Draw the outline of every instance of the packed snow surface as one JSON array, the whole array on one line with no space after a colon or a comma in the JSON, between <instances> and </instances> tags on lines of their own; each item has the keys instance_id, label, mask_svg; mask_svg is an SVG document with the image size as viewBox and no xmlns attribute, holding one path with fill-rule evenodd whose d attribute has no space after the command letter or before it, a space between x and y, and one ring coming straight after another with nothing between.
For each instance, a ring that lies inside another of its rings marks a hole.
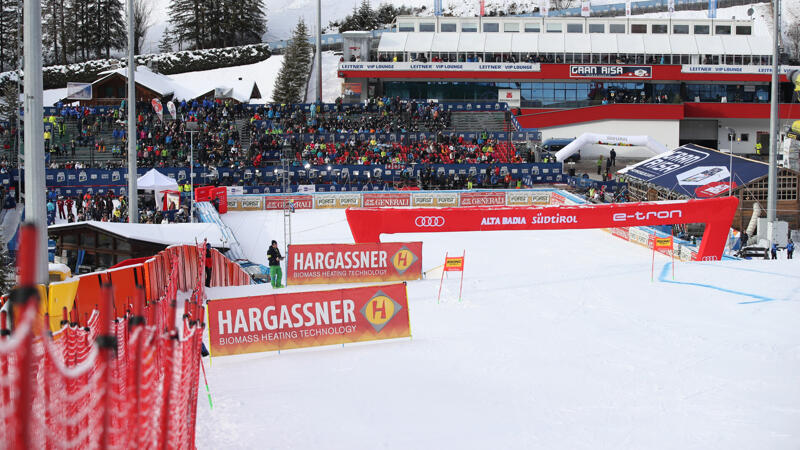
<instances>
[{"instance_id":1,"label":"packed snow surface","mask_svg":"<svg viewBox=\"0 0 800 450\"><path fill-rule=\"evenodd\" d=\"M458 277L445 278L442 303L436 302L439 278L408 282L409 310L413 338L376 343L204 359L215 407L211 411L201 382L196 441L200 448L444 449L538 448L547 449L796 449L800 438L800 326L800 262L793 260L677 264L673 283L669 257L655 255L655 282L651 282L651 252L598 230L452 233L383 236L392 241L423 240L423 266L426 270L442 264L445 252L466 254L463 300L457 301ZM232 212L222 216L253 261L265 263L269 240L283 241L283 215L279 212ZM352 243L343 211L299 211L291 217L294 243Z\"/></svg>"}]
</instances>

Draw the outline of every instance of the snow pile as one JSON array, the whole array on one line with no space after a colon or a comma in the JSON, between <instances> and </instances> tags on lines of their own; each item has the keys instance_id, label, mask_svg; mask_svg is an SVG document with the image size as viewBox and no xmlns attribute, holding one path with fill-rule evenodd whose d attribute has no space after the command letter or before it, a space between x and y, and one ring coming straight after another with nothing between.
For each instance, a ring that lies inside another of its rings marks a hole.
<instances>
[{"instance_id":1,"label":"snow pile","mask_svg":"<svg viewBox=\"0 0 800 450\"><path fill-rule=\"evenodd\" d=\"M800 262L755 260L718 263L679 263L672 283L668 257L656 255L656 282L650 282L650 252L598 230L447 233L387 236L392 241L423 240L424 270L441 264L445 253L466 253L463 302L457 302L458 276L445 281L441 304L435 304L439 279L408 282L409 308L413 339L299 351L216 358L206 368L215 406L210 410L202 388L198 405L197 443L200 448L298 448L363 449L505 448L790 449L800 442L800 386L796 381L800 360L797 345L800 335L795 319L800 313ZM276 238L282 246L282 211L270 212L232 212L223 216L253 261L265 261L268 241ZM343 210L295 212L292 221L294 243L352 242Z\"/></svg>"}]
</instances>

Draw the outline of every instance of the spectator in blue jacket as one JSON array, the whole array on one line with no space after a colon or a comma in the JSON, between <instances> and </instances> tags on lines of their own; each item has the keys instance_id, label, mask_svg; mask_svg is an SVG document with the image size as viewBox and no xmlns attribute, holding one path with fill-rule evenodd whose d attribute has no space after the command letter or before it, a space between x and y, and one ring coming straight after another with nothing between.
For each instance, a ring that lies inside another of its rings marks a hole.
<instances>
[{"instance_id":1,"label":"spectator in blue jacket","mask_svg":"<svg viewBox=\"0 0 800 450\"><path fill-rule=\"evenodd\" d=\"M790 238L786 247L787 253L787 257L788 259L792 259L792 258L794 247L793 241Z\"/></svg>"},{"instance_id":2,"label":"spectator in blue jacket","mask_svg":"<svg viewBox=\"0 0 800 450\"><path fill-rule=\"evenodd\" d=\"M773 242L771 248L771 258L774 260L778 259L777 258L777 243Z\"/></svg>"}]
</instances>

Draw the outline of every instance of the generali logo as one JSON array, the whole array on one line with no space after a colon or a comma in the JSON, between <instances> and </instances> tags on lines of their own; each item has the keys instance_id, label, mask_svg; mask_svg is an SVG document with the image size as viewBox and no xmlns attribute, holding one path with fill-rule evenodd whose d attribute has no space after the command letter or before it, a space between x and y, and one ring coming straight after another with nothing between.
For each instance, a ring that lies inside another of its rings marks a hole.
<instances>
[{"instance_id":1,"label":"generali logo","mask_svg":"<svg viewBox=\"0 0 800 450\"><path fill-rule=\"evenodd\" d=\"M372 325L376 332L380 332L386 325L403 307L382 291L378 290L375 294L361 309L360 312L365 319Z\"/></svg>"},{"instance_id":2,"label":"generali logo","mask_svg":"<svg viewBox=\"0 0 800 450\"><path fill-rule=\"evenodd\" d=\"M404 246L396 252L392 258L392 263L397 272L402 275L409 268L418 260L418 257L405 246Z\"/></svg>"}]
</instances>

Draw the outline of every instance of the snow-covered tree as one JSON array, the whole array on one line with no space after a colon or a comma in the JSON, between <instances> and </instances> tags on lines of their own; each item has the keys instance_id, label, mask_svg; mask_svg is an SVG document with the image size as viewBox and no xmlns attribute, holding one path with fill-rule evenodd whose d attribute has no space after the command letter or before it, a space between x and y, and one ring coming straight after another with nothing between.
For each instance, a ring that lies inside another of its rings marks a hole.
<instances>
[{"instance_id":1,"label":"snow-covered tree","mask_svg":"<svg viewBox=\"0 0 800 450\"><path fill-rule=\"evenodd\" d=\"M298 103L302 101L311 65L311 45L308 40L308 30L303 20L300 19L294 31L285 53L281 68L278 74L273 92L273 101L279 103Z\"/></svg>"}]
</instances>

